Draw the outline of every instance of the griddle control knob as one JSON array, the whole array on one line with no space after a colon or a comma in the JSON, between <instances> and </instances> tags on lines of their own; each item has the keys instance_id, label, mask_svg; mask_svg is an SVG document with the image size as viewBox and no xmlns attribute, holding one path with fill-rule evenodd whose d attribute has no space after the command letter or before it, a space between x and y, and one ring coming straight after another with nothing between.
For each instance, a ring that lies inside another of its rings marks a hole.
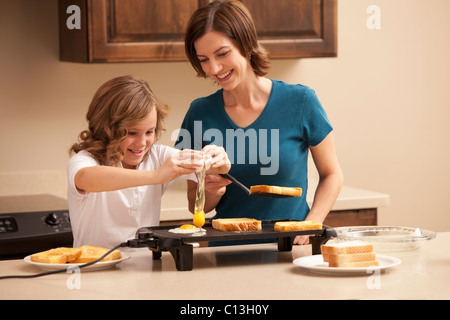
<instances>
[{"instance_id":1,"label":"griddle control knob","mask_svg":"<svg viewBox=\"0 0 450 320\"><path fill-rule=\"evenodd\" d=\"M137 238L135 239L143 240L150 239L153 237L153 233L150 229L146 227L141 227L143 228L138 229L135 236Z\"/></svg>"},{"instance_id":2,"label":"griddle control knob","mask_svg":"<svg viewBox=\"0 0 450 320\"><path fill-rule=\"evenodd\" d=\"M56 213L52 212L47 215L45 219L45 223L51 226L53 226L58 225L60 221Z\"/></svg>"}]
</instances>

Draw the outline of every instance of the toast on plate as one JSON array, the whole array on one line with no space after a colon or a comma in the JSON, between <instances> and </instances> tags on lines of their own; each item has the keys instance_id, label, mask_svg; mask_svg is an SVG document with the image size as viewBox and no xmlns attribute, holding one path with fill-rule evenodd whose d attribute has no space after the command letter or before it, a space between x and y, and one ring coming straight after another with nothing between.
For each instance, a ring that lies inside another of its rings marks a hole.
<instances>
[{"instance_id":1,"label":"toast on plate","mask_svg":"<svg viewBox=\"0 0 450 320\"><path fill-rule=\"evenodd\" d=\"M105 248L87 245L83 245L85 246L80 247L81 251L81 255L76 259L71 263L88 263L98 259L108 252L110 250ZM116 260L121 258L122 257L121 252L120 250L116 249L100 261L102 262Z\"/></svg>"},{"instance_id":2,"label":"toast on plate","mask_svg":"<svg viewBox=\"0 0 450 320\"><path fill-rule=\"evenodd\" d=\"M62 247L40 252L30 255L30 260L34 262L45 263L57 264L76 263L86 263L94 261L101 257L109 251L109 249L93 246L85 245L79 248L72 248ZM122 257L120 250L115 250L103 259L100 261L110 261L118 259Z\"/></svg>"},{"instance_id":3,"label":"toast on plate","mask_svg":"<svg viewBox=\"0 0 450 320\"><path fill-rule=\"evenodd\" d=\"M329 267L343 267L352 268L361 267L378 266L379 262L376 258L376 254L374 250L373 244L360 241L349 241L347 242L341 242L326 244L321 246L323 260L328 263Z\"/></svg>"},{"instance_id":4,"label":"toast on plate","mask_svg":"<svg viewBox=\"0 0 450 320\"><path fill-rule=\"evenodd\" d=\"M30 260L34 262L45 263L58 264L62 264L76 260L80 256L83 251L79 248L71 248L61 247L59 248L51 249L46 251L40 252L30 255Z\"/></svg>"}]
</instances>

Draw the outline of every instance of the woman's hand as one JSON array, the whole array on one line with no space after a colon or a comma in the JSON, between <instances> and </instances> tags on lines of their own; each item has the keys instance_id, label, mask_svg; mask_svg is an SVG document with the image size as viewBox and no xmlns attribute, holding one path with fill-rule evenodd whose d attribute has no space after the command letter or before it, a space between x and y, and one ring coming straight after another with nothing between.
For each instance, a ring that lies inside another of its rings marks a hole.
<instances>
[{"instance_id":1,"label":"woman's hand","mask_svg":"<svg viewBox=\"0 0 450 320\"><path fill-rule=\"evenodd\" d=\"M202 152L207 159L208 159L211 166L207 173L208 174L223 174L228 173L231 168L231 164L227 154L223 147L219 147L215 145L206 145L202 150Z\"/></svg>"},{"instance_id":2,"label":"woman's hand","mask_svg":"<svg viewBox=\"0 0 450 320\"><path fill-rule=\"evenodd\" d=\"M309 235L300 235L295 237L293 243L295 245L306 245L310 243L309 239Z\"/></svg>"},{"instance_id":3,"label":"woman's hand","mask_svg":"<svg viewBox=\"0 0 450 320\"><path fill-rule=\"evenodd\" d=\"M232 182L231 181L218 175L207 175L205 178L205 188L206 192L212 195L218 196L221 197L226 191L226 186L230 184Z\"/></svg>"},{"instance_id":4,"label":"woman's hand","mask_svg":"<svg viewBox=\"0 0 450 320\"><path fill-rule=\"evenodd\" d=\"M231 167L231 164L224 148L213 145L207 145L202 149L201 153L203 157L202 163L210 164L205 180L205 189L206 193L204 211L209 212L215 208L223 195L226 191L226 186L232 182L227 179L222 177L218 174L228 173ZM188 188L189 210L194 213L195 192L197 184L193 181L188 181Z\"/></svg>"},{"instance_id":5,"label":"woman's hand","mask_svg":"<svg viewBox=\"0 0 450 320\"><path fill-rule=\"evenodd\" d=\"M209 212L214 209L215 209L218 203L226 191L226 186L231 183L231 181L219 175L206 175L205 180L205 189L206 193L204 209L205 213ZM187 180L188 188L188 192L189 210L194 214L194 209L197 183L193 181Z\"/></svg>"}]
</instances>

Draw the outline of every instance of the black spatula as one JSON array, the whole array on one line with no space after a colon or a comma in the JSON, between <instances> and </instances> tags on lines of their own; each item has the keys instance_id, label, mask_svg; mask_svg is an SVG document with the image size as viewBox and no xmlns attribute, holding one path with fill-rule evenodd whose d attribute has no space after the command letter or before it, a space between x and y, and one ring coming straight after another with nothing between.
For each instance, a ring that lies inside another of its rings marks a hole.
<instances>
[{"instance_id":1,"label":"black spatula","mask_svg":"<svg viewBox=\"0 0 450 320\"><path fill-rule=\"evenodd\" d=\"M219 174L223 177L230 180L249 195L249 196L253 197L270 198L291 198L295 196L289 195L279 194L275 193L265 192L251 193L249 188L248 188L235 178L232 176L228 174Z\"/></svg>"}]
</instances>

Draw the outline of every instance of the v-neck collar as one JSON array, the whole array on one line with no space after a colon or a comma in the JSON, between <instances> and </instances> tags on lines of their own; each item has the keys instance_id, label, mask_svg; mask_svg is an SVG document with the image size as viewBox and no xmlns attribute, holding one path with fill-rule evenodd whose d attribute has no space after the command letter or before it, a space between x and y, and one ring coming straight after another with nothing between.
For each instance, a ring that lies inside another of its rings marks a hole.
<instances>
[{"instance_id":1,"label":"v-neck collar","mask_svg":"<svg viewBox=\"0 0 450 320\"><path fill-rule=\"evenodd\" d=\"M224 99L223 94L224 90L222 88L220 91L218 96L220 105L220 109L221 109L225 117L232 127L236 129L248 129L254 127L263 117L270 109L272 105L272 101L273 99L276 82L271 79L272 85L270 93L269 98L263 110L260 114L252 123L245 127L242 127L236 124L231 118L228 114L225 109Z\"/></svg>"}]
</instances>

